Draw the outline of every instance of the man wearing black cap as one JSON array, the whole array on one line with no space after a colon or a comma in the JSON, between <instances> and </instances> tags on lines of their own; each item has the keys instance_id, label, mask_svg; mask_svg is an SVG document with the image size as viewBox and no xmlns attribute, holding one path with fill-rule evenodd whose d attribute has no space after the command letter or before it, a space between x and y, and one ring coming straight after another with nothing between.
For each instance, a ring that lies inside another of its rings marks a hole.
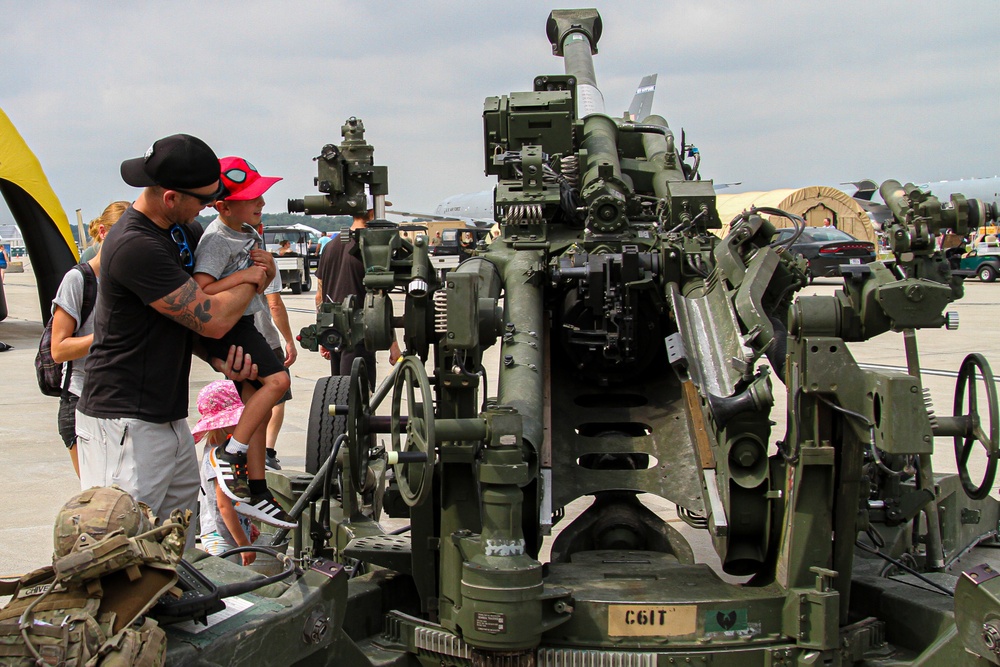
<instances>
[{"instance_id":1,"label":"man wearing black cap","mask_svg":"<svg viewBox=\"0 0 1000 667\"><path fill-rule=\"evenodd\" d=\"M86 366L87 378L78 406L77 427L82 488L118 484L164 519L174 509L195 509L200 481L198 461L187 418L193 332L210 337L221 337L239 320L253 295L268 285L274 274L274 263L267 252L254 253L255 270L246 272L247 282L213 296L205 294L191 276L194 252L202 228L193 221L200 211L222 196L219 160L208 144L190 135L177 134L156 141L142 157L123 161L120 174L128 185L145 188L107 236L102 247L102 272L94 318L94 340ZM230 349L229 360L211 359L214 368L232 378L246 379L256 373L250 359Z\"/></svg>"}]
</instances>

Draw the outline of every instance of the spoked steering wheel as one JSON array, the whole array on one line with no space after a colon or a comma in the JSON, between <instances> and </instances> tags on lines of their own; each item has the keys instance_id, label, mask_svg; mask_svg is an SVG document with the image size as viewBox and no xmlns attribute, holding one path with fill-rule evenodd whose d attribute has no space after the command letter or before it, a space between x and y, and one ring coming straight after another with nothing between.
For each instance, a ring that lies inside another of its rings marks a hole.
<instances>
[{"instance_id":1,"label":"spoked steering wheel","mask_svg":"<svg viewBox=\"0 0 1000 667\"><path fill-rule=\"evenodd\" d=\"M425 369L417 356L409 355L400 359L393 387L392 402L392 416L390 430L392 452L388 453L393 464L400 494L405 503L411 507L419 505L426 501L431 491L434 460L435 427L433 398ZM408 413L405 423L405 442L401 437L401 409L404 396Z\"/></svg>"},{"instance_id":2,"label":"spoked steering wheel","mask_svg":"<svg viewBox=\"0 0 1000 667\"><path fill-rule=\"evenodd\" d=\"M971 499L979 500L988 496L995 479L998 457L1000 453L1000 420L996 387L991 369L985 357L977 352L965 357L959 371L955 393L954 414L965 421L964 434L953 436L958 470L964 491ZM978 445L985 449L988 462L980 485L973 484L968 467L971 454ZM989 424L985 425L980 412L978 386L985 388L985 408Z\"/></svg>"}]
</instances>

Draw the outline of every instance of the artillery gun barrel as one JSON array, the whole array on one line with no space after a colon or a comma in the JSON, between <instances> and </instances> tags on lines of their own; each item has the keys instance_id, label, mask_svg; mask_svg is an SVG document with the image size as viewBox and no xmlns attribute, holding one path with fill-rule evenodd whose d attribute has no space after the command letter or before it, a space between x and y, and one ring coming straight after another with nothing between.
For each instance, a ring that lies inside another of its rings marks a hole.
<instances>
[{"instance_id":1,"label":"artillery gun barrel","mask_svg":"<svg viewBox=\"0 0 1000 667\"><path fill-rule=\"evenodd\" d=\"M590 9L580 10L555 10L550 13L546 29L554 54L564 58L566 74L576 78L577 84L578 114L581 119L593 114L605 114L605 105L603 96L597 85L592 56L597 52L596 47L602 31L602 21L596 10Z\"/></svg>"}]
</instances>

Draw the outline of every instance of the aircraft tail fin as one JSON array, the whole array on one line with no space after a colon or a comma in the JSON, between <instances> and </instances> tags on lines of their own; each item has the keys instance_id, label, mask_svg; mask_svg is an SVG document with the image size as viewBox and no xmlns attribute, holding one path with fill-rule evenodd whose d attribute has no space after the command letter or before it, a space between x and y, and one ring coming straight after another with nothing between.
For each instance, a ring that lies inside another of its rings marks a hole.
<instances>
[{"instance_id":1,"label":"aircraft tail fin","mask_svg":"<svg viewBox=\"0 0 1000 667\"><path fill-rule=\"evenodd\" d=\"M878 185L873 179L863 179L863 180L841 183L841 185L854 185L858 190L853 194L853 198L867 201L871 201L874 194L878 189Z\"/></svg>"},{"instance_id":2,"label":"aircraft tail fin","mask_svg":"<svg viewBox=\"0 0 1000 667\"><path fill-rule=\"evenodd\" d=\"M633 121L640 122L651 113L653 97L655 92L657 74L651 74L643 77L636 91L627 113L629 118Z\"/></svg>"}]
</instances>

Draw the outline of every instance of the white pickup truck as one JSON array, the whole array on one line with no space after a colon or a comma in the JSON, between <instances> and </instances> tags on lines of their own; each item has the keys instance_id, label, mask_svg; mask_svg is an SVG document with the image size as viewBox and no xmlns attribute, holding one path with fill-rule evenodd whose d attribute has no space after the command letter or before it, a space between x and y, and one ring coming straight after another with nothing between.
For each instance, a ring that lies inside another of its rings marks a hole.
<instances>
[{"instance_id":1,"label":"white pickup truck","mask_svg":"<svg viewBox=\"0 0 1000 667\"><path fill-rule=\"evenodd\" d=\"M300 255L289 255L281 256L275 255L275 261L276 267L281 276L282 285L290 288L293 294L311 291L312 287L312 277L306 262L306 258Z\"/></svg>"},{"instance_id":2,"label":"white pickup truck","mask_svg":"<svg viewBox=\"0 0 1000 667\"><path fill-rule=\"evenodd\" d=\"M290 288L293 294L312 291L312 275L318 265L318 244L319 236L307 228L291 227L265 227L263 236L266 249L274 255L276 266L281 276L283 286ZM278 255L280 244L286 240L290 242L291 254Z\"/></svg>"}]
</instances>

